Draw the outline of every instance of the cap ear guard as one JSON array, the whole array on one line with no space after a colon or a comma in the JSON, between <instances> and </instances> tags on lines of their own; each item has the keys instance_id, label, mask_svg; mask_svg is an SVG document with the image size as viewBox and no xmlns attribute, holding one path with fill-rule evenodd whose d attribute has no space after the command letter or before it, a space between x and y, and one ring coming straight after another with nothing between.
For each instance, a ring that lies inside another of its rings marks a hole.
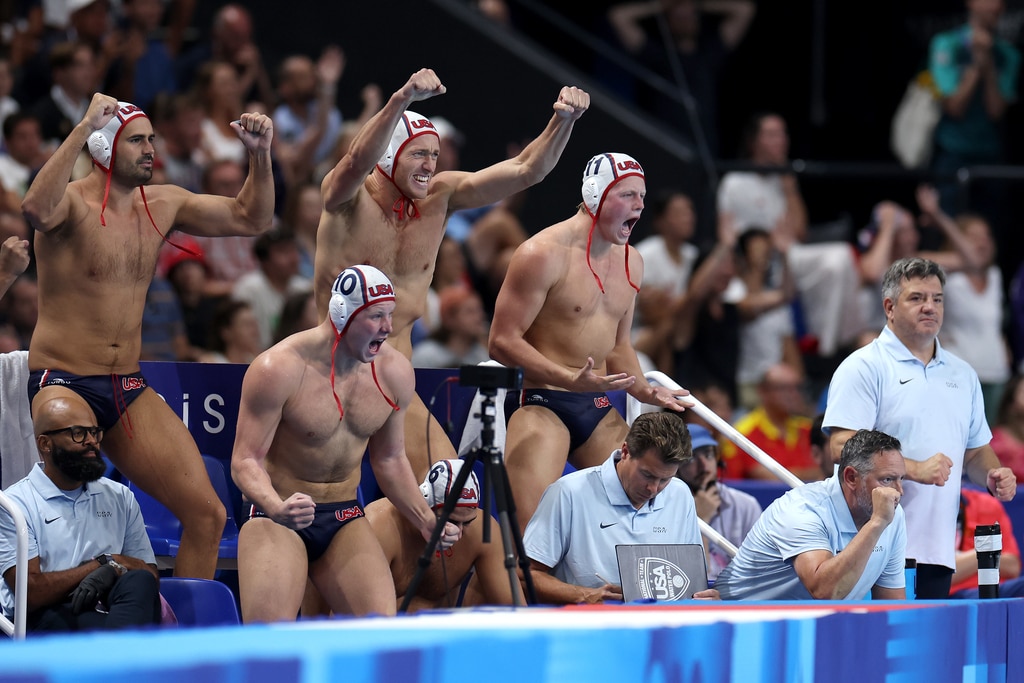
<instances>
[{"instance_id":1,"label":"cap ear guard","mask_svg":"<svg viewBox=\"0 0 1024 683\"><path fill-rule=\"evenodd\" d=\"M89 137L87 142L89 154L102 168L109 168L112 154L112 150L111 143L103 133L99 131L95 131Z\"/></svg>"},{"instance_id":2,"label":"cap ear guard","mask_svg":"<svg viewBox=\"0 0 1024 683\"><path fill-rule=\"evenodd\" d=\"M589 177L583 181L582 193L584 204L590 214L596 214L602 198L602 190L599 186L599 181L597 177Z\"/></svg>"}]
</instances>

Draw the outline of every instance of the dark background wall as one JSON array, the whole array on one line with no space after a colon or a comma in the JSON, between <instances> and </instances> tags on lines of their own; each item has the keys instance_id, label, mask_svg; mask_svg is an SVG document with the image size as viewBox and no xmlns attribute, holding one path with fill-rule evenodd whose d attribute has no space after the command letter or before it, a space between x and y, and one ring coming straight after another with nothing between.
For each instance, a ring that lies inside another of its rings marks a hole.
<instances>
[{"instance_id":1,"label":"dark background wall","mask_svg":"<svg viewBox=\"0 0 1024 683\"><path fill-rule=\"evenodd\" d=\"M889 122L909 78L924 64L929 36L964 20L962 0L761 0L749 33L730 61L722 83L719 125L723 157L732 157L743 121L754 111L768 109L782 113L790 125L793 158L825 161L894 162L888 148ZM386 95L399 88L411 72L425 65L435 69L449 90L446 95L416 105L421 114L447 116L467 137L461 165L472 170L506 157L506 143L535 137L550 116L550 106L563 83L547 69L534 67L429 0L323 2L319 0L248 0L265 60L270 66L294 51L315 56L324 45L335 42L345 50L348 60L338 99L344 115L352 117L360 110L359 91L365 83L378 83ZM647 169L649 190L678 184L699 194L704 187L699 166L680 162L658 144L615 119L596 97L594 107L581 119L558 168L539 186L530 191L523 216L531 232L572 213L578 201L579 176L588 157L600 151L623 150L640 159ZM827 221L847 213L858 225L865 220L873 203L886 196L912 204L913 179L871 178L817 179L805 176L802 182L812 222ZM593 56L563 31L550 28L514 0L509 0L515 22L538 42L538 49L563 57L582 86L600 90L591 75ZM544 4L586 30L601 34L605 2L584 3L554 0ZM1006 25L1019 46L1024 0L1007 0ZM1011 159L1022 163L1020 106L1011 111ZM195 24L203 30L220 2L199 3ZM638 237L648 229L641 220Z\"/></svg>"}]
</instances>

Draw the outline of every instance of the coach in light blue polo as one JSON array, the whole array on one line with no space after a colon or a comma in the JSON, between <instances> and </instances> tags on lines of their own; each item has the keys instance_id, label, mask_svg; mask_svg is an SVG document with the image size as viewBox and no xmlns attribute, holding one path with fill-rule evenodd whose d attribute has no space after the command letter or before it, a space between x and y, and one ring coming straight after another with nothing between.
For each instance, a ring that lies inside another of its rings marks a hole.
<instances>
[{"instance_id":1,"label":"coach in light blue polo","mask_svg":"<svg viewBox=\"0 0 1024 683\"><path fill-rule=\"evenodd\" d=\"M986 420L981 388L976 372L965 362L942 348L938 338L944 311L943 300L944 272L935 262L915 257L894 261L883 279L882 294L887 323L877 339L844 359L831 380L823 424L831 432L830 445L834 460L845 439L857 429L878 429L901 440L908 474L903 503L907 515L908 537L907 556L917 561L917 599L947 599L955 566L955 539L961 479L965 476L1001 500L1011 500L1016 492L1016 477L1002 465L989 444L992 435Z\"/></svg>"},{"instance_id":2,"label":"coach in light blue polo","mask_svg":"<svg viewBox=\"0 0 1024 683\"><path fill-rule=\"evenodd\" d=\"M905 469L899 441L885 433L861 429L845 443L838 472L825 481L809 483L788 491L766 509L742 542L736 556L718 576L715 585L723 600L751 600L862 599L870 593L874 599L905 599L904 553L906 544L906 525L903 509L899 506Z\"/></svg>"},{"instance_id":3,"label":"coach in light blue polo","mask_svg":"<svg viewBox=\"0 0 1024 683\"><path fill-rule=\"evenodd\" d=\"M593 603L622 598L615 546L621 544L702 544L693 497L686 484L675 477L679 466L692 456L691 440L685 424L678 413L662 412L641 414L634 422L621 449L615 451L602 465L566 474L547 488L524 533L524 546L531 563L536 591L540 601L548 604ZM717 597L712 590L707 596L698 591L694 597Z\"/></svg>"}]
</instances>

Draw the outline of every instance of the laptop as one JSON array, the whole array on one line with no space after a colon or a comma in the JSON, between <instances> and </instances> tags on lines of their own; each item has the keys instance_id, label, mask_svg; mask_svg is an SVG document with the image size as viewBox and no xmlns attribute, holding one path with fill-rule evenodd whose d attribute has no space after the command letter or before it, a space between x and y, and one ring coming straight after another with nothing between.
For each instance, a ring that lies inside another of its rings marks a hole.
<instances>
[{"instance_id":1,"label":"laptop","mask_svg":"<svg viewBox=\"0 0 1024 683\"><path fill-rule=\"evenodd\" d=\"M690 599L694 593L708 588L706 564L703 546L699 544L634 544L636 545L616 545L616 553L624 602L643 601L670 601Z\"/></svg>"}]
</instances>

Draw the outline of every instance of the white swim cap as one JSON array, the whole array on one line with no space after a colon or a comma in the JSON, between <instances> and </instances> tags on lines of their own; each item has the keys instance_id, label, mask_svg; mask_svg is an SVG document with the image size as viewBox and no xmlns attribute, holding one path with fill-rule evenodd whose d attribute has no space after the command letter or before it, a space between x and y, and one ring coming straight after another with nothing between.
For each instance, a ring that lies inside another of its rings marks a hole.
<instances>
[{"instance_id":1,"label":"white swim cap","mask_svg":"<svg viewBox=\"0 0 1024 683\"><path fill-rule=\"evenodd\" d=\"M395 161L399 156L403 148L410 140L421 135L430 134L440 137L433 123L427 118L415 112L407 110L400 119L393 133L387 150L376 165L388 178L393 180L393 166Z\"/></svg>"},{"instance_id":2,"label":"white swim cap","mask_svg":"<svg viewBox=\"0 0 1024 683\"><path fill-rule=\"evenodd\" d=\"M386 275L375 267L366 265L358 265L345 269L337 278L332 288L329 309L330 318L340 336L344 333L354 316L367 307L380 302L395 301L394 288Z\"/></svg>"},{"instance_id":3,"label":"white swim cap","mask_svg":"<svg viewBox=\"0 0 1024 683\"><path fill-rule=\"evenodd\" d=\"M117 141L123 127L131 120L142 117L148 118L144 111L136 105L125 102L118 102L118 107L114 115L104 127L90 135L87 142L90 155L97 164L105 171L109 172L113 165Z\"/></svg>"},{"instance_id":4,"label":"white swim cap","mask_svg":"<svg viewBox=\"0 0 1024 683\"><path fill-rule=\"evenodd\" d=\"M424 481L420 486L420 490L431 508L436 509L443 507L446 500L451 491L454 481L464 464L464 460L456 459L440 460L431 467ZM480 496L480 484L475 472L471 470L467 478L455 507L472 508L479 508Z\"/></svg>"},{"instance_id":5,"label":"white swim cap","mask_svg":"<svg viewBox=\"0 0 1024 683\"><path fill-rule=\"evenodd\" d=\"M582 181L582 194L584 205L590 215L595 216L599 213L602 204L607 193L612 186L624 178L632 176L645 178L642 166L633 158L623 153L603 153L593 157L587 162Z\"/></svg>"}]
</instances>

